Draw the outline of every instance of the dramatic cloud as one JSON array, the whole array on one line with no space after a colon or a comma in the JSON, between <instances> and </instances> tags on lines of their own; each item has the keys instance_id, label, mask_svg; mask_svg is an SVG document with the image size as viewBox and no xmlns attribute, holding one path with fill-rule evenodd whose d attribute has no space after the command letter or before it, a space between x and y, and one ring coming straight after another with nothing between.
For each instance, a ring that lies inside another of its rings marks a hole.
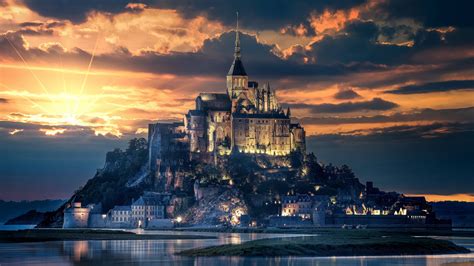
<instances>
[{"instance_id":1,"label":"dramatic cloud","mask_svg":"<svg viewBox=\"0 0 474 266\"><path fill-rule=\"evenodd\" d=\"M389 115L360 116L354 117L305 117L299 120L304 124L322 124L327 125L350 124L372 123L377 124L381 123L400 122L413 122L420 121L443 122L460 122L458 123L467 122L474 123L474 107L468 107L470 108L448 109L435 110L431 109L425 109L418 111L414 111L410 113L397 113Z\"/></svg>"},{"instance_id":2,"label":"dramatic cloud","mask_svg":"<svg viewBox=\"0 0 474 266\"><path fill-rule=\"evenodd\" d=\"M279 28L291 24L298 24L306 20L311 12L322 12L326 10L347 9L362 4L363 0L314 1L308 0L298 1L294 2L290 1L280 1L276 2L271 0L256 1L246 0L229 3L225 1L211 0L200 1L172 0L146 0L140 2L151 7L176 10L186 17L191 18L204 14L209 18L221 21L227 25L235 25L235 12L240 11L243 26L258 29ZM124 12L129 1L103 0L88 0L84 1L68 0L64 0L60 2L53 0L44 0L40 2L32 0L25 0L28 7L45 16L67 19L69 19L75 22L80 22L86 19L87 14L93 11L100 11L112 13Z\"/></svg>"},{"instance_id":3,"label":"dramatic cloud","mask_svg":"<svg viewBox=\"0 0 474 266\"><path fill-rule=\"evenodd\" d=\"M351 102L346 102L338 104L331 104L327 103L321 104L306 104L302 103L288 104L288 106L292 108L303 109L308 109L312 112L317 113L343 113L359 111L364 111L373 110L382 111L389 110L395 108L399 106L398 104L392 102L386 101L380 98L375 98L369 101Z\"/></svg>"},{"instance_id":4,"label":"dramatic cloud","mask_svg":"<svg viewBox=\"0 0 474 266\"><path fill-rule=\"evenodd\" d=\"M334 98L336 99L343 100L347 100L351 99L360 98L361 96L356 92L352 89L343 89L334 94Z\"/></svg>"},{"instance_id":5,"label":"dramatic cloud","mask_svg":"<svg viewBox=\"0 0 474 266\"><path fill-rule=\"evenodd\" d=\"M345 155L363 149L377 153L381 144L396 149L391 155L403 165L403 157L396 144L403 141L396 136L405 136L412 145L404 146L404 152L434 159L434 144L444 148L440 153L464 153L459 144L468 135L466 125L473 123L474 29L470 13L473 5L470 1L375 1L371 0L301 1L227 1L147 0L138 2L115 0L41 0L0 0L0 148L4 154L19 151L8 163L0 162L0 172L9 178L0 187L8 191L39 175L51 177L49 188L60 175L73 177L75 184L62 186L68 193L93 173L103 159L103 152L115 143L123 144L129 138L146 134L147 124L159 120L180 120L185 112L194 106L194 99L198 92L225 92L225 77L232 61L235 38L235 12L239 11L243 62L250 79L263 83L270 82L280 101L291 107L294 118L303 124L308 136L316 135L316 154L336 161ZM68 166L83 169L82 175L63 168L54 173L55 152L67 159L67 149L73 149L77 156L70 157L78 161L81 153L94 160ZM46 153L44 167L35 165L36 171L17 173L11 167L36 159L41 152ZM371 164L369 176L374 176L378 165L390 162L388 158ZM354 141L354 146L331 148L335 143L347 141ZM449 141L459 138L452 146L444 146L441 140ZM420 185L413 193L426 193ZM334 133L336 141L332 142L329 133ZM451 173L441 171L445 176L452 177ZM463 168L468 159L460 161ZM428 168L425 177L433 172Z\"/></svg>"},{"instance_id":6,"label":"dramatic cloud","mask_svg":"<svg viewBox=\"0 0 474 266\"><path fill-rule=\"evenodd\" d=\"M74 22L79 22L84 21L89 13L98 11L110 13L117 13L125 11L127 4L131 1L125 0L86 0L82 1L72 0L64 0L60 1L50 0L39 1L31 0L24 0L25 4L31 9L43 16L70 20Z\"/></svg>"},{"instance_id":7,"label":"dramatic cloud","mask_svg":"<svg viewBox=\"0 0 474 266\"><path fill-rule=\"evenodd\" d=\"M359 63L387 64L388 65L399 64L407 60L410 49L409 47L392 44L381 44L377 42L377 37L379 33L377 25L373 22L368 22L354 21L346 24L343 34L339 34L334 36L327 35L321 40L312 44L309 50L305 52L308 57L313 58L319 64L327 65L340 63L347 64L358 62Z\"/></svg>"},{"instance_id":8,"label":"dramatic cloud","mask_svg":"<svg viewBox=\"0 0 474 266\"><path fill-rule=\"evenodd\" d=\"M471 27L474 25L471 16L471 12L474 8L474 2L467 0L461 0L454 3L452 2L441 0L421 0L417 1L403 0L391 0L389 1L380 1L380 4L376 5L376 12L384 13L383 14L385 18L394 19L412 19L420 22L427 27L445 27L449 26L462 27Z\"/></svg>"},{"instance_id":9,"label":"dramatic cloud","mask_svg":"<svg viewBox=\"0 0 474 266\"><path fill-rule=\"evenodd\" d=\"M362 182L373 181L382 189L410 194L414 194L418 191L424 191L435 194L442 194L473 193L474 183L472 176L472 167L474 155L473 149L466 148L474 145L474 124L453 124L448 123L422 126L403 126L375 129L369 134L360 134L344 135L334 134L311 137L307 140L308 150L314 151L321 161L338 165L349 164Z\"/></svg>"},{"instance_id":10,"label":"dramatic cloud","mask_svg":"<svg viewBox=\"0 0 474 266\"><path fill-rule=\"evenodd\" d=\"M474 80L451 80L449 81L433 82L429 83L413 85L404 86L393 90L387 91L387 93L400 94L417 94L422 93L439 92L455 90L474 89Z\"/></svg>"}]
</instances>

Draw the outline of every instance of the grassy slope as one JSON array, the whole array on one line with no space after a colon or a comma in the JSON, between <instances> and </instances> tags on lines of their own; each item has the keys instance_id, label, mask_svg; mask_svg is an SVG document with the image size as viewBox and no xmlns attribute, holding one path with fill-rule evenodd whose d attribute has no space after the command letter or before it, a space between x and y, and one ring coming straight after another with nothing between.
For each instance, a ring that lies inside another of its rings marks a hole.
<instances>
[{"instance_id":1,"label":"grassy slope","mask_svg":"<svg viewBox=\"0 0 474 266\"><path fill-rule=\"evenodd\" d=\"M194 249L182 251L177 255L192 256L355 256L378 255L408 255L441 254L468 253L470 251L449 241L420 237L417 238L402 234L383 234L380 232L370 231L336 231L332 234L324 234L317 236L293 237L286 238L268 239L251 241L236 245L225 245Z\"/></svg>"}]
</instances>

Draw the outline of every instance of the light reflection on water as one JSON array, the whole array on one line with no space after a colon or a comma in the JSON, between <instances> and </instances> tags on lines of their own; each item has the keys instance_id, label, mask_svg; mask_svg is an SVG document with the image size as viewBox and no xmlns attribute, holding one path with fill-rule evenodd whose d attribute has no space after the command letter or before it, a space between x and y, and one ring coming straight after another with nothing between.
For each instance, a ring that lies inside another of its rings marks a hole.
<instances>
[{"instance_id":1,"label":"light reflection on water","mask_svg":"<svg viewBox=\"0 0 474 266\"><path fill-rule=\"evenodd\" d=\"M28 264L45 265L76 265L99 264L112 264L121 265L125 264L148 265L156 264L177 265L203 265L207 266L218 265L330 265L338 266L343 265L371 266L380 265L427 265L431 266L454 262L474 263L474 254L423 256L404 256L392 257L388 256L366 257L331 257L317 258L301 257L259 258L224 257L212 258L190 258L177 256L173 253L186 249L220 244L237 243L261 238L294 236L296 235L270 234L213 233L190 233L201 235L217 235L219 239L191 240L106 240L82 241L65 241L30 243L0 244L0 265L24 265ZM474 250L474 238L461 238L443 238ZM182 232L146 232L146 233L169 234L183 234Z\"/></svg>"}]
</instances>

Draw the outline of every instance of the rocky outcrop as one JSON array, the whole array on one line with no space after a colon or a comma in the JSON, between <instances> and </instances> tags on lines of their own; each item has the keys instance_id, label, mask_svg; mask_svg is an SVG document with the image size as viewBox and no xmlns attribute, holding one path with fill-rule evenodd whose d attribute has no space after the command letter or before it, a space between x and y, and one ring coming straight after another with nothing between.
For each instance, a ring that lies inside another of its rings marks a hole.
<instances>
[{"instance_id":1,"label":"rocky outcrop","mask_svg":"<svg viewBox=\"0 0 474 266\"><path fill-rule=\"evenodd\" d=\"M229 187L212 188L213 193L203 194L196 205L188 210L185 216L185 222L196 225L214 225L219 224L238 225L240 222L240 216L248 213L248 209L243 198L243 196L238 189Z\"/></svg>"}]
</instances>

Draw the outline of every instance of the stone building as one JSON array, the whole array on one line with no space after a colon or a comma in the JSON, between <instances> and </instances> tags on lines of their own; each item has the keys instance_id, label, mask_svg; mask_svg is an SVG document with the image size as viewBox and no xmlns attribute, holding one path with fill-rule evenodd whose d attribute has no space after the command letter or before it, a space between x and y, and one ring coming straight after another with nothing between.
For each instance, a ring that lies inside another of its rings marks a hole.
<instances>
[{"instance_id":1,"label":"stone building","mask_svg":"<svg viewBox=\"0 0 474 266\"><path fill-rule=\"evenodd\" d=\"M146 227L155 220L160 220L166 218L166 207L168 206L171 199L171 195L169 194L163 193L145 192L142 196L131 204L131 226L134 227L144 228Z\"/></svg>"},{"instance_id":2,"label":"stone building","mask_svg":"<svg viewBox=\"0 0 474 266\"><path fill-rule=\"evenodd\" d=\"M82 206L81 202L73 202L72 205L65 209L64 213L63 228L87 228L88 226L89 217L90 209L87 207L82 207Z\"/></svg>"},{"instance_id":3,"label":"stone building","mask_svg":"<svg viewBox=\"0 0 474 266\"><path fill-rule=\"evenodd\" d=\"M239 33L237 28L234 55L234 59L226 78L226 93L201 93L196 99L196 109L189 111L185 118L185 123L190 142L190 151L193 157L198 158L209 157L217 154L222 155L229 154L234 150L245 153L260 153L272 155L285 155L294 150L305 150L305 131L299 124L291 123L291 114L289 109L285 112L279 104L275 92L268 83L260 86L258 82L250 81L243 64L241 56Z\"/></svg>"},{"instance_id":4,"label":"stone building","mask_svg":"<svg viewBox=\"0 0 474 266\"><path fill-rule=\"evenodd\" d=\"M110 210L109 211L108 215L110 224L109 227L118 228L127 228L131 226L131 206L116 206Z\"/></svg>"},{"instance_id":5,"label":"stone building","mask_svg":"<svg viewBox=\"0 0 474 266\"><path fill-rule=\"evenodd\" d=\"M81 202L74 202L65 208L63 216L63 228L85 228L89 227L94 228L105 227L106 221L106 217L101 214L102 210L102 204L90 204L86 206L82 206Z\"/></svg>"},{"instance_id":6,"label":"stone building","mask_svg":"<svg viewBox=\"0 0 474 266\"><path fill-rule=\"evenodd\" d=\"M320 220L319 216L323 214L327 207L329 200L328 196L322 195L315 196L304 194L298 194L294 195L283 196L281 202L281 216L298 216L305 220L314 219Z\"/></svg>"},{"instance_id":7,"label":"stone building","mask_svg":"<svg viewBox=\"0 0 474 266\"><path fill-rule=\"evenodd\" d=\"M239 33L237 22L234 58L226 77L226 90L222 93L200 93L195 100L195 109L189 110L184 119L184 123L165 123L151 124L149 128L150 162L150 170L162 174L166 172L166 168L170 167L172 172L176 170L177 166L172 166L170 160L174 160L175 155L167 156L172 147L180 152L186 148L189 160L198 160L211 162L218 156L228 155L233 152L269 154L273 156L286 155L293 151L305 151L305 130L297 123L292 123L290 109L283 110L277 99L276 92L268 83L261 85L255 81L250 81L242 61Z\"/></svg>"}]
</instances>

